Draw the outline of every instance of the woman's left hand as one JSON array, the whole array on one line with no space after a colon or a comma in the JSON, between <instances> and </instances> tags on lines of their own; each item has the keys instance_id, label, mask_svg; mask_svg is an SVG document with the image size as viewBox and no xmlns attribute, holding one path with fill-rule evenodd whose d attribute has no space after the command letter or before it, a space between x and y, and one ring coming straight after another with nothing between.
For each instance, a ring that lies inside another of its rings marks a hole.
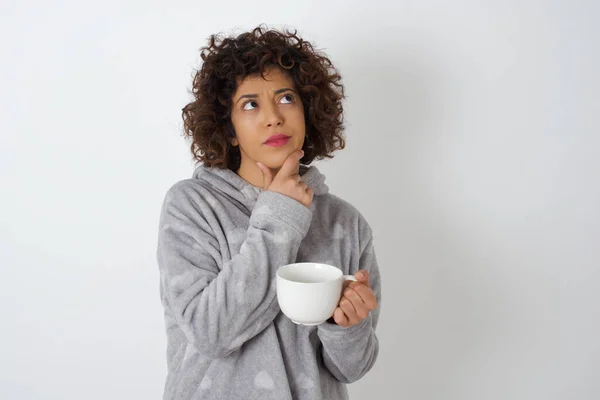
<instances>
[{"instance_id":1,"label":"woman's left hand","mask_svg":"<svg viewBox=\"0 0 600 400\"><path fill-rule=\"evenodd\" d=\"M343 294L338 306L335 310L333 316L335 322L340 325L346 328L358 324L367 317L370 311L374 310L377 306L377 301L375 295L370 287L369 280L369 275L367 271L363 270L359 270L354 274L358 281L356 282L353 281L344 289Z\"/></svg>"}]
</instances>

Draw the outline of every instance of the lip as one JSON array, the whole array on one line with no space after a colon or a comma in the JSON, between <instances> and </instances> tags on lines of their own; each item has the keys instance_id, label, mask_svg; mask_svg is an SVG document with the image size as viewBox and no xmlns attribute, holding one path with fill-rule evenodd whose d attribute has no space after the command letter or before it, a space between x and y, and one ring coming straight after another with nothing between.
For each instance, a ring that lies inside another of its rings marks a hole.
<instances>
[{"instance_id":1,"label":"lip","mask_svg":"<svg viewBox=\"0 0 600 400\"><path fill-rule=\"evenodd\" d=\"M272 136L267 139L264 144L269 146L278 147L287 144L291 137L284 134L277 134Z\"/></svg>"}]
</instances>

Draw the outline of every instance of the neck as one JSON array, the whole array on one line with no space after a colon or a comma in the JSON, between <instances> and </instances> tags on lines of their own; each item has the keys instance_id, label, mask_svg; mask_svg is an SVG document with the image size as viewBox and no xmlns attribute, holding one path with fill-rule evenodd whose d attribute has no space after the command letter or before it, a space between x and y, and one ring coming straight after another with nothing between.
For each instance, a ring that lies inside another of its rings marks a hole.
<instances>
[{"instance_id":1,"label":"neck","mask_svg":"<svg viewBox=\"0 0 600 400\"><path fill-rule=\"evenodd\" d=\"M240 168L236 172L239 176L247 182L256 187L263 189L264 187L264 181L262 172L258 166L254 161L250 161L246 158L242 157ZM271 169L272 178L276 176L280 168L275 169Z\"/></svg>"}]
</instances>

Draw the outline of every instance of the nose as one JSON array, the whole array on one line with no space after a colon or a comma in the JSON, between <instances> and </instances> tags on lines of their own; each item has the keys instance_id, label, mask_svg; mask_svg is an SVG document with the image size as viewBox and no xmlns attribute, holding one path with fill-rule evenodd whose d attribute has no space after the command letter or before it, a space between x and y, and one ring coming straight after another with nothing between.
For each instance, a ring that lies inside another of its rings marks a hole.
<instances>
[{"instance_id":1,"label":"nose","mask_svg":"<svg viewBox=\"0 0 600 400\"><path fill-rule=\"evenodd\" d=\"M279 126L283 124L283 117L280 111L276 105L272 105L268 107L263 107L265 123L267 127Z\"/></svg>"}]
</instances>

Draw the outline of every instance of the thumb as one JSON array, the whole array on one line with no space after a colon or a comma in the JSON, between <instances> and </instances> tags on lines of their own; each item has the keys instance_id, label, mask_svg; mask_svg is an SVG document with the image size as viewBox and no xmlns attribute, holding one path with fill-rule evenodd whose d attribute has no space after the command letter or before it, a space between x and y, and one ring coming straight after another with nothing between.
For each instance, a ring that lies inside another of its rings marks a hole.
<instances>
[{"instance_id":1,"label":"thumb","mask_svg":"<svg viewBox=\"0 0 600 400\"><path fill-rule=\"evenodd\" d=\"M272 174L270 169L265 166L261 163L257 161L257 165L261 171L263 176L263 190L267 190L273 180Z\"/></svg>"},{"instance_id":2,"label":"thumb","mask_svg":"<svg viewBox=\"0 0 600 400\"><path fill-rule=\"evenodd\" d=\"M355 277L359 280L358 281L368 286L370 286L369 279L369 275L367 271L365 270L360 270L355 273Z\"/></svg>"}]
</instances>

